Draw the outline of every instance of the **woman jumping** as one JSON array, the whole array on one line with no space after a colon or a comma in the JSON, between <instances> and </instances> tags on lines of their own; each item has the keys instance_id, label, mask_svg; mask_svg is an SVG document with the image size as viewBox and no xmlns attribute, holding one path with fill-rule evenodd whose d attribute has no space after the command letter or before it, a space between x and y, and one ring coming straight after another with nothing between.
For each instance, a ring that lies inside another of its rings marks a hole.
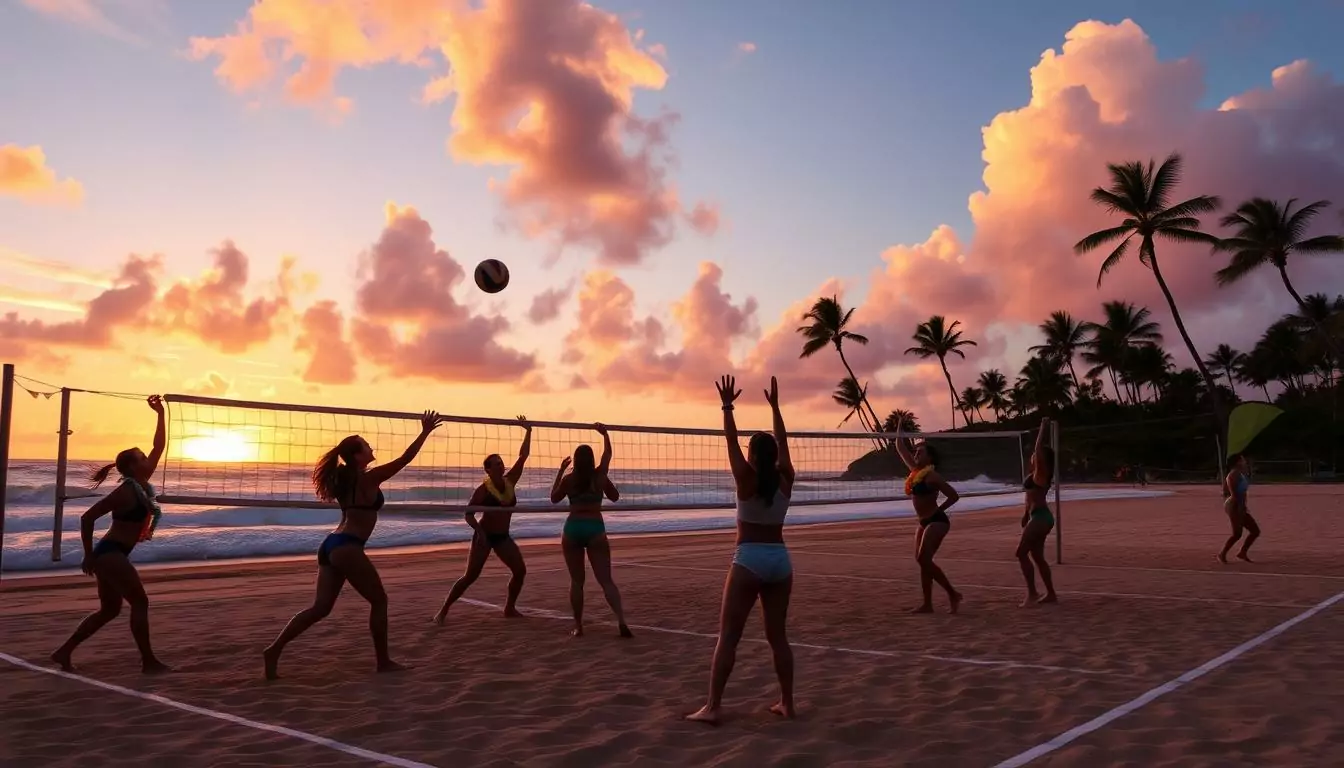
<instances>
[{"instance_id":1,"label":"woman jumping","mask_svg":"<svg viewBox=\"0 0 1344 768\"><path fill-rule=\"evenodd\" d=\"M736 488L737 545L723 591L718 642L712 659L708 703L685 719L717 725L721 703L747 619L759 597L764 617L766 639L770 646L781 691L781 698L769 711L790 719L795 715L793 696L794 660L785 629L792 587L791 559L783 538L783 526L789 505L795 477L787 442L787 435L779 405L777 380L772 376L770 389L764 393L772 409L774 435L755 433L749 441L747 456L743 456L733 414L734 402L740 393L732 376L725 376L716 384L721 400L729 460Z\"/></svg>"},{"instance_id":2,"label":"woman jumping","mask_svg":"<svg viewBox=\"0 0 1344 768\"><path fill-rule=\"evenodd\" d=\"M574 620L573 637L584 635L582 622L585 576L584 558L585 553L607 601L617 618L620 637L634 637L625 622L620 593L612 578L610 547L601 511L604 496L615 503L619 498L619 492L608 476L613 450L607 430L602 424L595 424L594 429L603 437L604 447L600 463L595 466L592 447L585 444L577 447L573 455L573 472L565 475L572 461L568 456L562 460L550 494L551 503L557 504L568 497L569 513L562 530L561 547L570 577L570 599Z\"/></svg>"},{"instance_id":3,"label":"woman jumping","mask_svg":"<svg viewBox=\"0 0 1344 768\"><path fill-rule=\"evenodd\" d=\"M959 493L936 472L938 457L937 450L926 441L921 442L912 454L902 438L899 426L895 445L898 454L910 471L905 483L905 492L910 498L919 522L916 540L916 559L920 568L923 602L910 613L932 613L932 586L935 581L948 593L951 613L956 613L963 598L962 594L955 590L940 567L934 562L934 558L950 528L950 520L945 511L959 500ZM940 493L946 498L941 504L937 501Z\"/></svg>"},{"instance_id":4,"label":"woman jumping","mask_svg":"<svg viewBox=\"0 0 1344 768\"><path fill-rule=\"evenodd\" d=\"M1232 525L1232 533L1217 557L1220 562L1226 564L1228 551L1241 538L1244 528L1249 534L1236 555L1237 559L1252 563L1248 555L1249 549L1261 534L1258 524L1250 514L1247 507L1247 497L1250 482L1245 454L1237 454L1232 457L1232 468L1224 479L1222 488L1224 499L1223 507Z\"/></svg>"},{"instance_id":5,"label":"woman jumping","mask_svg":"<svg viewBox=\"0 0 1344 768\"><path fill-rule=\"evenodd\" d=\"M94 489L102 484L114 469L121 475L120 485L81 515L81 538L84 554L80 570L95 577L100 605L97 611L85 617L71 637L49 657L65 671L72 671L72 654L78 646L119 615L123 600L130 606L130 628L141 657L142 671L148 673L172 671L153 654L150 641L149 602L137 570L128 558L138 542L150 540L161 515L154 488L149 482L165 449L166 437L164 408L160 396L150 396L147 403L158 416L152 451L147 456L138 447L121 451L114 462L99 469L91 477ZM113 521L96 546L93 541L94 522L109 512Z\"/></svg>"},{"instance_id":6,"label":"woman jumping","mask_svg":"<svg viewBox=\"0 0 1344 768\"><path fill-rule=\"evenodd\" d=\"M1028 592L1022 606L1057 602L1052 576L1044 551L1047 539L1054 526L1054 517L1048 505L1048 494L1053 478L1055 459L1053 449L1045 444L1050 418L1042 418L1031 461L1031 472L1023 481L1025 508L1022 519L1022 532L1016 553L1027 585ZM1039 570L1046 592L1042 598L1036 590L1035 569Z\"/></svg>"},{"instance_id":7,"label":"woman jumping","mask_svg":"<svg viewBox=\"0 0 1344 768\"><path fill-rule=\"evenodd\" d=\"M430 434L443 420L436 412L426 411L421 419L422 431L399 458L385 465L369 468L375 456L369 444L359 435L348 436L319 460L312 474L312 481L318 498L341 506L341 523L323 541L317 553L318 571L316 594L313 605L295 615L271 645L263 651L266 679L278 679L278 662L286 645L330 613L347 580L370 604L369 626L372 634L379 673L404 669L389 657L387 597L377 570L363 550L378 521L378 513L385 501L380 485L395 475L413 460Z\"/></svg>"},{"instance_id":8,"label":"woman jumping","mask_svg":"<svg viewBox=\"0 0 1344 768\"><path fill-rule=\"evenodd\" d=\"M488 455L483 463L487 478L477 487L467 505L472 510L465 513L465 521L474 530L465 572L454 584L441 608L434 618L435 623L442 625L451 607L479 577L492 550L513 574L507 588L507 600L503 611L506 617L520 617L516 606L527 573L521 550L510 535L511 509L517 505L515 487L520 479L530 452L532 428L523 415L517 418L525 433L516 461L506 472L502 458L497 454ZM478 523L475 509L488 506Z\"/></svg>"}]
</instances>

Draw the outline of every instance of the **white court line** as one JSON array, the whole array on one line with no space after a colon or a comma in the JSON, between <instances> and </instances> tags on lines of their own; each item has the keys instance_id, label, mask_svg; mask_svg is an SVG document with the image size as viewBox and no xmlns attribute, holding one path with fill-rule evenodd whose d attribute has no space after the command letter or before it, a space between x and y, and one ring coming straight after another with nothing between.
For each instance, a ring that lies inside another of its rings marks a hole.
<instances>
[{"instance_id":1,"label":"white court line","mask_svg":"<svg viewBox=\"0 0 1344 768\"><path fill-rule=\"evenodd\" d=\"M1115 676L1121 673L1058 666L982 659L953 657L929 654L915 654L908 652L896 652L849 648L805 643L789 640L792 647L822 651L904 659L915 658L976 666L1012 669L1029 669L1075 673L1098 676ZM627 624L632 630L636 630L718 640L718 634L646 625ZM519 606L519 611L526 615L572 622L572 615L546 609L526 608ZM458 601L480 607L501 610L502 605L464 597ZM742 642L767 643L764 639L743 637Z\"/></svg>"},{"instance_id":2,"label":"white court line","mask_svg":"<svg viewBox=\"0 0 1344 768\"><path fill-rule=\"evenodd\" d=\"M1105 598L1242 605L1256 607L1279 608L1303 608L1299 603L1278 603L1184 596L1171 596L1129 593L1079 591L1058 591L1060 596L1107 597ZM839 574L828 574L804 572L804 578L813 578L896 584L914 584L914 580ZM725 573L725 569L714 569L683 566L661 565L627 561L621 561L618 565L654 569L677 570L713 573ZM1011 586L968 583L958 581L959 585L972 588L997 591L1022 592L1023 586ZM825 553L807 552L811 554L831 554Z\"/></svg>"},{"instance_id":3,"label":"white court line","mask_svg":"<svg viewBox=\"0 0 1344 768\"><path fill-rule=\"evenodd\" d=\"M1208 575L1253 576L1331 580L1344 580L1344 576L1257 571L1181 569L1148 567L1099 565L1068 563L1058 566L1067 569L1113 570L1162 573L1183 573ZM805 546L790 545L790 550L837 557L887 560L900 557L897 555L878 555L862 553L838 552L825 551ZM939 562L959 562L989 564L1018 564L1016 560L977 559L969 558L939 557Z\"/></svg>"},{"instance_id":4,"label":"white court line","mask_svg":"<svg viewBox=\"0 0 1344 768\"><path fill-rule=\"evenodd\" d=\"M1155 700L1188 684L1282 634L1293 627L1332 606L1344 598L1343 591L1294 617L1249 640L1233 649L1089 721L1067 731L1050 740L997 764L993 768L1017 768L1058 750L1086 735L1102 728L1110 723L1143 707Z\"/></svg>"},{"instance_id":5,"label":"white court line","mask_svg":"<svg viewBox=\"0 0 1344 768\"><path fill-rule=\"evenodd\" d=\"M398 768L436 768L432 765L364 749L320 736L282 726L274 725L177 701L157 694L148 693L59 670L36 665L5 653L0 653L0 659L20 668L80 682L95 687L195 714L261 731L287 736L373 762L394 766Z\"/></svg>"}]
</instances>

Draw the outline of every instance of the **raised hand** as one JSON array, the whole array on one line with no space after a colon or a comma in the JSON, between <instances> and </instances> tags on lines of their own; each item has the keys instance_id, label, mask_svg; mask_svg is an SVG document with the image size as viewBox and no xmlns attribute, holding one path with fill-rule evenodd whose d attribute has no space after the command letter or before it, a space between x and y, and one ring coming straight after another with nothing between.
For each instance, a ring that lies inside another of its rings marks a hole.
<instances>
[{"instance_id":1,"label":"raised hand","mask_svg":"<svg viewBox=\"0 0 1344 768\"><path fill-rule=\"evenodd\" d=\"M742 390L736 389L735 377L728 375L724 375L715 385L720 397L722 405L725 407L731 406L740 394Z\"/></svg>"},{"instance_id":2,"label":"raised hand","mask_svg":"<svg viewBox=\"0 0 1344 768\"><path fill-rule=\"evenodd\" d=\"M772 376L770 382L770 388L764 391L765 397L772 408L778 408L779 404L779 397L777 380L776 376Z\"/></svg>"},{"instance_id":3,"label":"raised hand","mask_svg":"<svg viewBox=\"0 0 1344 768\"><path fill-rule=\"evenodd\" d=\"M155 412L162 415L164 411L164 404L160 395L152 395L147 398L147 402L150 408Z\"/></svg>"},{"instance_id":4,"label":"raised hand","mask_svg":"<svg viewBox=\"0 0 1344 768\"><path fill-rule=\"evenodd\" d=\"M600 435L605 437L607 435L608 431L607 427L601 423L595 423L592 428Z\"/></svg>"},{"instance_id":5,"label":"raised hand","mask_svg":"<svg viewBox=\"0 0 1344 768\"><path fill-rule=\"evenodd\" d=\"M572 462L572 458L569 456L567 456L562 459L559 469L561 473L568 469Z\"/></svg>"},{"instance_id":6,"label":"raised hand","mask_svg":"<svg viewBox=\"0 0 1344 768\"><path fill-rule=\"evenodd\" d=\"M427 434L431 432L444 421L444 417L434 411L428 410L423 413L421 420L422 433Z\"/></svg>"},{"instance_id":7,"label":"raised hand","mask_svg":"<svg viewBox=\"0 0 1344 768\"><path fill-rule=\"evenodd\" d=\"M533 429L532 428L525 415L518 415L517 420L522 428L529 432Z\"/></svg>"}]
</instances>

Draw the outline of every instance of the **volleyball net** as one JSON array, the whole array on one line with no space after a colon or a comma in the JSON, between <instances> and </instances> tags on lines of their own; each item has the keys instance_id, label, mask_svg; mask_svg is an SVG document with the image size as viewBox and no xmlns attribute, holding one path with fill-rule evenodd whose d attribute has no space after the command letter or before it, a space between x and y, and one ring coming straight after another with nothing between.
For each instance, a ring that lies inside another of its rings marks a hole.
<instances>
[{"instance_id":1,"label":"volleyball net","mask_svg":"<svg viewBox=\"0 0 1344 768\"><path fill-rule=\"evenodd\" d=\"M318 459L348 435L361 435L374 449L376 464L395 460L420 433L419 413L253 402L186 395L165 395L169 410L169 445L161 465L160 501L166 504L298 508L330 507L315 498L310 475ZM614 454L610 476L622 493L615 509L636 510L727 508L735 501L722 430L607 424ZM517 420L449 415L429 437L411 464L383 486L389 511L428 512L464 509L484 474L482 461L497 453L509 467L517 457L526 431ZM793 505L839 504L903 499L904 467L891 447L894 435L802 431L789 433L790 456L798 474L792 498ZM965 496L1020 492L1027 438L1015 432L943 433L907 436L928 441L939 452L939 469ZM555 511L548 497L560 463L583 443L600 456L603 440L591 424L533 420L529 457L517 488L518 512ZM740 429L743 449L754 430Z\"/></svg>"}]
</instances>

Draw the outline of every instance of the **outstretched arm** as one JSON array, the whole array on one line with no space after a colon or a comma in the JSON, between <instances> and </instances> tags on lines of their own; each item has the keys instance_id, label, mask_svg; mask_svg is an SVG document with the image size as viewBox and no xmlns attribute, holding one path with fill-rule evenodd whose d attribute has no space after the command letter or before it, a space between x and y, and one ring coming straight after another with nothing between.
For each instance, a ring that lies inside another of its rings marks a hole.
<instances>
[{"instance_id":1,"label":"outstretched arm","mask_svg":"<svg viewBox=\"0 0 1344 768\"><path fill-rule=\"evenodd\" d=\"M906 441L902 436L901 424L897 423L896 438L894 442L895 450L902 461L911 472L915 469L915 461L907 445Z\"/></svg>"},{"instance_id":2,"label":"outstretched arm","mask_svg":"<svg viewBox=\"0 0 1344 768\"><path fill-rule=\"evenodd\" d=\"M516 460L506 474L509 481L515 484L520 480L526 462L530 455L530 446L532 434L532 428L524 416L519 415L517 420L526 431Z\"/></svg>"},{"instance_id":3,"label":"outstretched arm","mask_svg":"<svg viewBox=\"0 0 1344 768\"><path fill-rule=\"evenodd\" d=\"M606 496L611 502L615 502L619 501L620 494L619 491L609 477L605 476L603 478L603 491Z\"/></svg>"},{"instance_id":4,"label":"outstretched arm","mask_svg":"<svg viewBox=\"0 0 1344 768\"><path fill-rule=\"evenodd\" d=\"M777 379L772 375L770 389L766 391L766 398L772 409L773 429L778 449L778 465L780 470L782 482L781 489L786 497L790 498L795 478L795 470L791 460L791 456L788 445L787 433L779 403Z\"/></svg>"},{"instance_id":5,"label":"outstretched arm","mask_svg":"<svg viewBox=\"0 0 1344 768\"><path fill-rule=\"evenodd\" d=\"M1051 480L1050 473L1051 468L1047 467L1044 458L1044 449L1048 440L1047 436L1051 422L1049 417L1044 417L1041 422L1034 448L1035 468L1033 475L1033 480L1035 484L1042 487Z\"/></svg>"},{"instance_id":6,"label":"outstretched arm","mask_svg":"<svg viewBox=\"0 0 1344 768\"><path fill-rule=\"evenodd\" d=\"M147 483L152 477L163 454L166 447L166 429L164 405L160 396L155 395L148 397L148 405L157 413L157 424L152 448L147 457L144 476L137 479Z\"/></svg>"},{"instance_id":7,"label":"outstretched arm","mask_svg":"<svg viewBox=\"0 0 1344 768\"><path fill-rule=\"evenodd\" d=\"M603 437L603 449L597 469L598 473L604 476L608 473L612 459L613 453L613 449L607 428L603 424L599 423L594 425L594 429Z\"/></svg>"},{"instance_id":8,"label":"outstretched arm","mask_svg":"<svg viewBox=\"0 0 1344 768\"><path fill-rule=\"evenodd\" d=\"M723 415L723 424L730 466L738 492L741 493L743 484L755 475L742 452L734 415L734 401L742 392L735 387L735 377L726 374L715 385L720 396Z\"/></svg>"},{"instance_id":9,"label":"outstretched arm","mask_svg":"<svg viewBox=\"0 0 1344 768\"><path fill-rule=\"evenodd\" d=\"M417 455L428 437L437 426L442 423L443 419L437 412L426 411L421 419L422 430L419 434L406 449L400 457L386 464L369 469L366 474L367 480L376 486L389 479L407 466Z\"/></svg>"},{"instance_id":10,"label":"outstretched arm","mask_svg":"<svg viewBox=\"0 0 1344 768\"><path fill-rule=\"evenodd\" d=\"M550 495L550 499L553 504L557 504L565 498L566 492L566 477L565 473L571 462L571 458L567 456L562 461L555 477Z\"/></svg>"}]
</instances>

